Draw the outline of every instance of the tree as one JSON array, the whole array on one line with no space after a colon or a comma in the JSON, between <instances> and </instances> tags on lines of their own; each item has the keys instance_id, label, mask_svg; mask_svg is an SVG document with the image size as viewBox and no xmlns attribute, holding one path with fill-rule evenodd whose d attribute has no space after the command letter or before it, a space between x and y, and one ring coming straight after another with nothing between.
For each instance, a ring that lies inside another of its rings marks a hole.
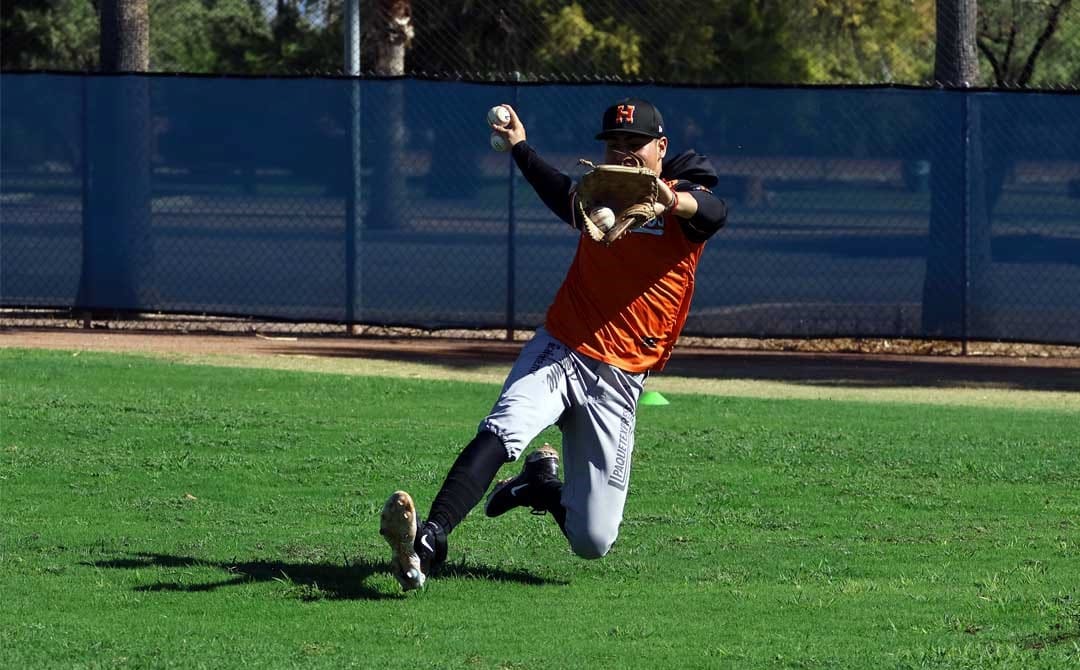
<instances>
[{"instance_id":1,"label":"tree","mask_svg":"<svg viewBox=\"0 0 1080 670\"><path fill-rule=\"evenodd\" d=\"M404 84L398 80L388 84L385 93L378 102L380 113L375 116L383 121L374 125L374 136L377 146L374 153L378 160L372 175L372 193L379 196L369 198L370 202L366 223L368 227L400 228L403 209L407 197L404 166L404 151L406 138ZM392 77L402 76L406 73L405 57L414 37L411 0L378 0L375 25L370 32L375 48L375 72L377 76Z\"/></svg>"},{"instance_id":2,"label":"tree","mask_svg":"<svg viewBox=\"0 0 1080 670\"><path fill-rule=\"evenodd\" d=\"M518 71L528 79L637 79L678 82L806 81L808 50L796 47L802 26L793 4L777 0L702 3L694 0L668 0L663 3L616 0L517 0L509 10L506 3L469 0L428 0L415 6L416 39L410 54L409 71L503 79Z\"/></svg>"},{"instance_id":3,"label":"tree","mask_svg":"<svg viewBox=\"0 0 1080 670\"><path fill-rule=\"evenodd\" d=\"M801 29L794 33L796 40L787 46L805 53L810 66L810 80L818 83L841 82L898 82L921 83L928 81L933 68L934 30L934 0L816 0L811 3L794 3L790 10Z\"/></svg>"},{"instance_id":4,"label":"tree","mask_svg":"<svg viewBox=\"0 0 1080 670\"><path fill-rule=\"evenodd\" d=\"M1016 0L984 0L984 7L979 19L977 44L979 51L988 63L996 86L1010 88L1025 87L1032 83L1040 58L1054 41L1055 37L1066 23L1072 0L1039 0L1020 2ZM1080 49L1074 43L1072 58L1080 57ZM1072 36L1077 36L1076 30L1072 30Z\"/></svg>"},{"instance_id":5,"label":"tree","mask_svg":"<svg viewBox=\"0 0 1080 670\"><path fill-rule=\"evenodd\" d=\"M4 69L52 69L82 71L94 69L98 62L99 27L96 9L90 0L1 0L0 5L0 63Z\"/></svg>"},{"instance_id":6,"label":"tree","mask_svg":"<svg viewBox=\"0 0 1080 670\"><path fill-rule=\"evenodd\" d=\"M242 74L266 72L274 65L273 48L275 42L270 22L259 0L151 0L151 15L154 21L154 38L151 43L151 63L154 70L200 73L213 72Z\"/></svg>"},{"instance_id":7,"label":"tree","mask_svg":"<svg viewBox=\"0 0 1080 670\"><path fill-rule=\"evenodd\" d=\"M937 0L936 25L937 33L935 49L934 80L940 84L955 87L968 87L976 85L978 77L978 63L976 55L975 31L978 8L977 0Z\"/></svg>"},{"instance_id":8,"label":"tree","mask_svg":"<svg viewBox=\"0 0 1080 670\"><path fill-rule=\"evenodd\" d=\"M381 76L401 76L405 74L405 55L412 42L415 33L412 20L411 0L378 0L377 4L378 8L375 27L372 31L376 53L375 66L375 74Z\"/></svg>"},{"instance_id":9,"label":"tree","mask_svg":"<svg viewBox=\"0 0 1080 670\"><path fill-rule=\"evenodd\" d=\"M967 199L964 176L966 149L961 137L955 137L953 141L934 141L931 160L931 204L926 267L923 290L922 311L922 335L954 337L963 330L967 293L966 260L963 255L966 217L970 215L962 205ZM936 23L937 31L934 76L939 85L964 88L975 85L978 77L978 64L975 47L977 0L937 0Z\"/></svg>"},{"instance_id":10,"label":"tree","mask_svg":"<svg viewBox=\"0 0 1080 670\"><path fill-rule=\"evenodd\" d=\"M150 101L148 81L141 77L118 77L97 81L89 108L91 130L84 151L84 170L89 182L83 225L83 263L76 302L77 306L94 311L105 307L131 310L140 309L150 292L151 245L150 172ZM145 72L149 65L149 14L147 0L102 0L100 9L101 69L106 72Z\"/></svg>"},{"instance_id":11,"label":"tree","mask_svg":"<svg viewBox=\"0 0 1080 670\"><path fill-rule=\"evenodd\" d=\"M1039 82L1080 85L1080 66L1070 72L1068 63L1080 63L1080 16L1072 0L1037 0L1021 2L1017 0L983 0L978 23L977 43L980 54L988 65L993 85L1004 88L1025 88ZM1022 133L1006 133L987 148L987 184L986 195L988 211L992 211L998 202ZM1039 78L1040 70L1046 70L1052 76ZM1024 124L1027 120L1019 119L1018 124Z\"/></svg>"},{"instance_id":12,"label":"tree","mask_svg":"<svg viewBox=\"0 0 1080 670\"><path fill-rule=\"evenodd\" d=\"M149 68L149 8L147 0L102 0L100 10L101 40L101 70L107 72L146 72Z\"/></svg>"},{"instance_id":13,"label":"tree","mask_svg":"<svg viewBox=\"0 0 1080 670\"><path fill-rule=\"evenodd\" d=\"M610 15L593 22L586 17L584 9L576 2L554 11L542 13L546 39L536 53L538 60L549 63L552 69L564 71L575 69L574 61L585 55L587 59L598 71L629 78L636 78L642 76L644 56L642 50L644 38L641 32Z\"/></svg>"},{"instance_id":14,"label":"tree","mask_svg":"<svg viewBox=\"0 0 1080 670\"><path fill-rule=\"evenodd\" d=\"M542 30L532 38L532 48L525 57L525 72L581 77L606 77L683 82L803 81L808 71L805 49L787 48L796 43L797 23L791 4L775 0L705 3L688 0L670 0L664 3L627 3L621 0L593 0L587 3L542 2L535 0L531 3ZM678 18L693 16L693 22Z\"/></svg>"}]
</instances>

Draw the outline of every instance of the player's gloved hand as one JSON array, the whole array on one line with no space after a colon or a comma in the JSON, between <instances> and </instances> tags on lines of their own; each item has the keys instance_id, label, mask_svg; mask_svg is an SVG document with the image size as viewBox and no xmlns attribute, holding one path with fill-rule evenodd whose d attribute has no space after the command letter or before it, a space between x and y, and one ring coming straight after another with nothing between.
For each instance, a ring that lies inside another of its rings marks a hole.
<instances>
[{"instance_id":1,"label":"player's gloved hand","mask_svg":"<svg viewBox=\"0 0 1080 670\"><path fill-rule=\"evenodd\" d=\"M661 185L667 189L668 203L677 199L672 192L640 158L631 154L630 158L637 162L632 164L595 164L585 159L579 159L579 163L590 168L578 182L575 200L584 232L594 241L610 245L629 231L653 220L668 207L664 202L658 202L658 192ZM592 219L592 214L606 210L612 215L599 222Z\"/></svg>"}]
</instances>

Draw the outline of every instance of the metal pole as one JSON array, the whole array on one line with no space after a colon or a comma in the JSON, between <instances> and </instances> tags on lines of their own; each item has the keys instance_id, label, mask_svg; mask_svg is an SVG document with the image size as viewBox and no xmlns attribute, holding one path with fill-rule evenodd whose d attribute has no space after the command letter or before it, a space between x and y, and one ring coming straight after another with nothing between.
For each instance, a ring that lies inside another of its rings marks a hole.
<instances>
[{"instance_id":1,"label":"metal pole","mask_svg":"<svg viewBox=\"0 0 1080 670\"><path fill-rule=\"evenodd\" d=\"M963 96L962 113L962 168L963 188L962 211L962 272L961 321L962 355L968 356L969 326L969 309L971 274L971 265L972 203L971 146L971 91L965 90L959 93Z\"/></svg>"},{"instance_id":2,"label":"metal pole","mask_svg":"<svg viewBox=\"0 0 1080 670\"><path fill-rule=\"evenodd\" d=\"M88 83L89 77L83 76L81 80L81 162L82 173L81 194L81 218L82 264L80 286L85 288L77 293L74 306L76 310L80 310L84 328L88 329L92 327L92 313L88 308L93 306L94 298L92 254L87 251L91 248L93 236L89 229L93 224L90 193L92 186L89 140L90 134L90 107Z\"/></svg>"},{"instance_id":3,"label":"metal pole","mask_svg":"<svg viewBox=\"0 0 1080 670\"><path fill-rule=\"evenodd\" d=\"M516 287L515 277L516 273L516 222L515 199L515 167L511 151L508 155L508 242L506 314L506 341L513 341L515 332L515 317L516 303L515 299ZM513 88L512 103L515 111L518 107L519 95L519 86L515 83ZM520 82L520 72L514 72L514 78L515 82Z\"/></svg>"},{"instance_id":4,"label":"metal pole","mask_svg":"<svg viewBox=\"0 0 1080 670\"><path fill-rule=\"evenodd\" d=\"M348 75L354 77L360 75L360 0L345 0L344 29L344 63L343 70Z\"/></svg>"},{"instance_id":5,"label":"metal pole","mask_svg":"<svg viewBox=\"0 0 1080 670\"><path fill-rule=\"evenodd\" d=\"M349 119L351 179L346 192L346 278L346 326L348 334L352 334L357 321L361 319L362 247L361 142L361 108L360 81L361 63L360 0L346 0L344 17L344 56L343 71L350 77L348 113Z\"/></svg>"}]
</instances>

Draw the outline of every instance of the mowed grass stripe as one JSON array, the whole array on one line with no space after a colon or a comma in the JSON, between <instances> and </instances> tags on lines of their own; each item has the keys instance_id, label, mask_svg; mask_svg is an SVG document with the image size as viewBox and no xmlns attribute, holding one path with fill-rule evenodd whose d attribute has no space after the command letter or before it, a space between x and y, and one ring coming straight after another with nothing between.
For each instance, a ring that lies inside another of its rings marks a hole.
<instances>
[{"instance_id":1,"label":"mowed grass stripe","mask_svg":"<svg viewBox=\"0 0 1080 670\"><path fill-rule=\"evenodd\" d=\"M632 487L622 537L606 559L586 562L571 556L552 520L520 512L492 521L475 512L452 536L452 565L424 592L403 597L385 570L387 550L377 533L377 512L389 491L407 486L425 511L449 466L499 392L497 385L194 366L121 355L0 350L0 587L0 663L5 667L350 667L575 668L579 667L1074 668L1080 659L1080 464L1075 413L1059 411L671 395L671 406L640 408Z\"/></svg>"}]
</instances>

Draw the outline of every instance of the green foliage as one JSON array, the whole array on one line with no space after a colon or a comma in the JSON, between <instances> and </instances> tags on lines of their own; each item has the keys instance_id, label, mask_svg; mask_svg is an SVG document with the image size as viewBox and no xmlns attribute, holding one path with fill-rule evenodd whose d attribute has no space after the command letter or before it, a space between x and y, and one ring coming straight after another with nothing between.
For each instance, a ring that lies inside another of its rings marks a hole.
<instances>
[{"instance_id":1,"label":"green foliage","mask_svg":"<svg viewBox=\"0 0 1080 670\"><path fill-rule=\"evenodd\" d=\"M1048 45L1047 56L1040 64L1035 73L1034 82L1036 86L1065 86L1080 89L1080 6L1074 6L1071 11L1068 23L1061 28L1060 38Z\"/></svg>"},{"instance_id":2,"label":"green foliage","mask_svg":"<svg viewBox=\"0 0 1080 670\"><path fill-rule=\"evenodd\" d=\"M927 82L932 75L935 33L934 10L935 0L815 0L799 22L805 27L798 35L799 42L788 46L807 50L807 61L812 63L810 75L814 83L843 82Z\"/></svg>"},{"instance_id":3,"label":"green foliage","mask_svg":"<svg viewBox=\"0 0 1080 670\"><path fill-rule=\"evenodd\" d=\"M493 0L411 0L415 35L405 60L409 72L501 79L516 71L536 79L617 78L687 83L858 83L889 82L923 84L932 78L937 0L743 0L642 2L629 0L518 0L511 5ZM151 69L162 71L255 74L290 73L335 73L341 71L343 0L151 0ZM1080 86L1080 6L1073 0L979 0L982 83L999 85ZM95 0L2 0L3 67L86 70L97 68L98 32ZM372 70L376 43L383 33L376 2L362 1L363 68ZM1064 6L1056 32L1042 47L1028 81L1022 78L1023 67L1043 32L1052 7Z\"/></svg>"},{"instance_id":4,"label":"green foliage","mask_svg":"<svg viewBox=\"0 0 1080 670\"><path fill-rule=\"evenodd\" d=\"M0 50L3 69L24 69L93 70L98 68L99 36L100 30L96 8L90 0L4 0L0 17Z\"/></svg>"},{"instance_id":5,"label":"green foliage","mask_svg":"<svg viewBox=\"0 0 1080 670\"><path fill-rule=\"evenodd\" d=\"M670 0L659 13L653 6L614 0L596 0L588 3L532 2L541 17L542 31L527 43L532 45L525 70L536 73L570 72L583 77L615 76L660 81L695 82L797 81L806 76L807 66L803 52L784 48L785 42L794 42L796 27L783 3L767 0L746 3L724 2L705 4L688 0Z\"/></svg>"},{"instance_id":6,"label":"green foliage","mask_svg":"<svg viewBox=\"0 0 1080 670\"><path fill-rule=\"evenodd\" d=\"M717 3L717 13L710 22L715 26L717 41L716 50L720 71L725 73L725 80L732 82L775 82L806 81L810 68L809 53L804 49L790 47L798 43L798 36L802 28L798 23L797 18L788 11L789 4L778 0L754 0L750 2Z\"/></svg>"},{"instance_id":7,"label":"green foliage","mask_svg":"<svg viewBox=\"0 0 1080 670\"><path fill-rule=\"evenodd\" d=\"M154 0L150 10L153 18L151 68L157 70L170 70L188 72L249 72L252 65L258 65L263 45L272 39L259 3L246 0L226 0L210 3L199 0Z\"/></svg>"},{"instance_id":8,"label":"green foliage","mask_svg":"<svg viewBox=\"0 0 1080 670\"><path fill-rule=\"evenodd\" d=\"M537 53L538 60L549 64L552 69L563 71L572 69L575 62L583 58L595 64L598 70L630 78L640 77L642 70L642 36L630 26L619 22L613 17L607 16L594 24L587 19L581 5L575 2L554 12L543 13L546 38Z\"/></svg>"},{"instance_id":9,"label":"green foliage","mask_svg":"<svg viewBox=\"0 0 1080 670\"><path fill-rule=\"evenodd\" d=\"M1031 85L1042 86L1063 85L1080 86L1080 6L1073 0L1035 0L1023 2L1008 0L981 0L979 6L978 42L981 59L981 78L988 85L1006 86ZM1032 62L1033 68L1030 73L1024 72L1030 58L1037 51L1036 57ZM1048 25L1054 28L1050 34L1047 30Z\"/></svg>"},{"instance_id":10,"label":"green foliage","mask_svg":"<svg viewBox=\"0 0 1080 670\"><path fill-rule=\"evenodd\" d=\"M318 25L314 20L314 15L305 9L318 4L317 0L284 0L277 3L277 13L271 22L271 41L263 46L262 55L263 61L251 69L252 73L270 71L295 73L340 72L343 58L343 35L341 23L341 0L330 1L325 11L326 22Z\"/></svg>"},{"instance_id":11,"label":"green foliage","mask_svg":"<svg viewBox=\"0 0 1080 670\"><path fill-rule=\"evenodd\" d=\"M315 25L299 4L286 2L279 3L273 19L268 16L261 0L152 0L152 68L156 70L191 72L218 72L242 74L255 74L271 72L310 72L340 69L340 16L334 24Z\"/></svg>"}]
</instances>

